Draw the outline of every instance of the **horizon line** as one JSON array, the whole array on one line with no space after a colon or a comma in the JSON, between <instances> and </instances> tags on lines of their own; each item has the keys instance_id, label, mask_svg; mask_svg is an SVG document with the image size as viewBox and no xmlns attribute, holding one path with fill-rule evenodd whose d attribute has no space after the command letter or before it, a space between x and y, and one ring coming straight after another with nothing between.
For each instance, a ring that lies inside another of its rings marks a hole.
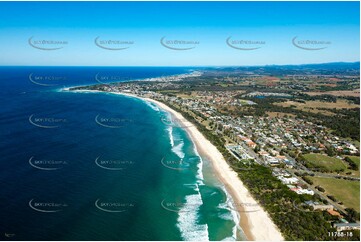
<instances>
[{"instance_id":1,"label":"horizon line","mask_svg":"<svg viewBox=\"0 0 361 242\"><path fill-rule=\"evenodd\" d=\"M0 67L177 67L182 68L180 67L186 68L199 67L197 68L218 67L256 67L277 66L293 66L312 65L333 64L353 64L360 63L360 60L356 61L340 61L326 62L314 63L290 64L274 64L252 65L196 65L192 66L182 65L165 66L157 65L0 65Z\"/></svg>"}]
</instances>

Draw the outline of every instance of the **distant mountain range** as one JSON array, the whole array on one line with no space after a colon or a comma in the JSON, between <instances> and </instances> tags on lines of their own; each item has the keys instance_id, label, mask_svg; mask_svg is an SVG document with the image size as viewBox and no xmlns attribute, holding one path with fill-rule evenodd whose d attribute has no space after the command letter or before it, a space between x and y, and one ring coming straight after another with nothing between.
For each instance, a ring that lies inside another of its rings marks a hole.
<instances>
[{"instance_id":1,"label":"distant mountain range","mask_svg":"<svg viewBox=\"0 0 361 242\"><path fill-rule=\"evenodd\" d=\"M331 62L329 63L322 63L310 64L292 65L271 65L271 66L295 68L303 68L322 69L336 69L334 68L341 69L359 69L360 67L360 62Z\"/></svg>"},{"instance_id":2,"label":"distant mountain range","mask_svg":"<svg viewBox=\"0 0 361 242\"><path fill-rule=\"evenodd\" d=\"M301 75L305 74L312 75L350 75L352 76L360 74L360 62L334 62L330 63L311 64L291 65L276 65L254 66L225 67L209 68L205 68L211 70L215 70L227 72L232 72L240 74L245 74L280 75Z\"/></svg>"}]
</instances>

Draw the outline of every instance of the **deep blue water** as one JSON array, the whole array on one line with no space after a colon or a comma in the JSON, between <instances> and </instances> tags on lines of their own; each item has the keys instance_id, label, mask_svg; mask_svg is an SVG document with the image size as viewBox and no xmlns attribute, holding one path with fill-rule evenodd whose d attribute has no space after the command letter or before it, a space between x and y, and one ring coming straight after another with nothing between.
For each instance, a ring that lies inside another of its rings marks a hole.
<instances>
[{"instance_id":1,"label":"deep blue water","mask_svg":"<svg viewBox=\"0 0 361 242\"><path fill-rule=\"evenodd\" d=\"M215 178L207 179L202 175L212 173L208 163L199 156L185 131L176 125L161 122L170 115L155 106L138 99L103 93L80 93L59 91L61 87L96 84L98 79L104 82L119 81L185 73L190 70L183 68L164 68L128 67L116 68L94 67L0 67L0 136L0 179L1 185L0 214L1 220L0 227L0 240L208 240L219 240L234 237L235 222L227 203L227 196Z\"/></svg>"}]
</instances>

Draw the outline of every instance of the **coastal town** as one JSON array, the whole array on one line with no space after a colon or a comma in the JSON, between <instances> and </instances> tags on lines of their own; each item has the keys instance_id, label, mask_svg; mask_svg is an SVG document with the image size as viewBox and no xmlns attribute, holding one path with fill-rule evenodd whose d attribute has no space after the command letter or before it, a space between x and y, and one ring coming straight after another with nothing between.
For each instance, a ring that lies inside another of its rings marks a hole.
<instances>
[{"instance_id":1,"label":"coastal town","mask_svg":"<svg viewBox=\"0 0 361 242\"><path fill-rule=\"evenodd\" d=\"M200 0L150 0L80 1L70 0L30 1L0 0L0 30L1 138L0 142L1 172L0 241L242 241L361 241L360 230L361 197L360 192L361 115L360 102L360 0L332 1L302 0Z\"/></svg>"},{"instance_id":2,"label":"coastal town","mask_svg":"<svg viewBox=\"0 0 361 242\"><path fill-rule=\"evenodd\" d=\"M342 135L338 132L333 132L334 128L316 117L321 115L326 121L330 117L340 116L338 112L359 110L359 95L356 103L357 96L353 95L348 99L344 99L344 95L337 96L325 94L320 100L304 92L306 88L310 93L315 92L314 87L317 83L313 85L313 89L306 85L309 80L318 77L322 86L328 80L338 79L341 86L345 84L345 79L350 80L352 90L342 92L357 92L354 83L359 82L358 76L328 75L303 75L293 76L292 80L297 79L297 85L291 84L289 74L280 78L258 75L257 80L268 80L260 85L253 76L249 78L242 76L237 79L237 74L230 72L225 81L212 70L210 71L197 71L187 75L153 78L132 82L112 83L76 88L76 90L87 89L102 91L128 94L159 101L175 109L193 120L199 127L203 127L205 131L220 138L226 151L231 156L227 161L235 171L250 170L255 170L254 166L265 167L270 170L273 177L286 187L291 192L303 198L292 202L293 209L307 213L321 212L324 216L325 220L335 232L350 231L359 231L359 195L351 199L342 197L338 189L329 184L338 183L344 186L358 187L358 194L360 181L359 164L360 159L359 142L353 134L349 136ZM306 111L295 104L286 106L289 102L314 105ZM268 107L267 99L271 100L273 106L270 110L261 106ZM344 188L344 193L353 193L352 189ZM319 106L315 106L315 102L324 102ZM270 86L270 80L278 80ZM207 78L214 82L205 82ZM323 108L335 104L330 108ZM356 238L351 236L350 240Z\"/></svg>"}]
</instances>

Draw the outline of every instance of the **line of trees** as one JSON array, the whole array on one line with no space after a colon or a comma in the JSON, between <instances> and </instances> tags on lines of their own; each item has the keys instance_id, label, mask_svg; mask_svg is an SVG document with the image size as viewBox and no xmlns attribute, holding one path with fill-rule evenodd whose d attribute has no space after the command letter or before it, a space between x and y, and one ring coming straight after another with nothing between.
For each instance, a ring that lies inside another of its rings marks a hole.
<instances>
[{"instance_id":1,"label":"line of trees","mask_svg":"<svg viewBox=\"0 0 361 242\"><path fill-rule=\"evenodd\" d=\"M188 120L194 124L198 129L212 144L216 146L226 160L235 170L252 195L265 210L269 213L271 218L278 227L286 240L343 240L344 238L329 236L329 232L335 232L336 230L330 226L329 221L334 221L338 218L333 216L324 211L309 212L297 209L294 204L300 204L308 200L319 200L316 195L312 196L308 195L299 195L292 191L273 176L270 168L253 163L251 165L239 161L228 152L224 145L224 140L197 122L192 115L163 100L158 100L163 102L173 109L181 113ZM355 236L346 238L345 240L360 240L359 232L355 230Z\"/></svg>"},{"instance_id":2,"label":"line of trees","mask_svg":"<svg viewBox=\"0 0 361 242\"><path fill-rule=\"evenodd\" d=\"M346 157L345 160L349 165L351 167L349 168L356 171L360 169L359 168L357 164L349 157Z\"/></svg>"}]
</instances>

